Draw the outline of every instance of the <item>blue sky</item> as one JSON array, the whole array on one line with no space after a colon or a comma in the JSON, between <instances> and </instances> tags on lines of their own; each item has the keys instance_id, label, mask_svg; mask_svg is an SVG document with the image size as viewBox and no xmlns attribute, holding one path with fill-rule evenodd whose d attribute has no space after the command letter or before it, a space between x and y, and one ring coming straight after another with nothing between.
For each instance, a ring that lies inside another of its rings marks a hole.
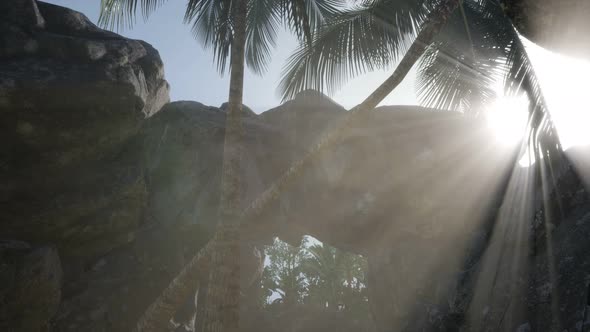
<instances>
[{"instance_id":1,"label":"blue sky","mask_svg":"<svg viewBox=\"0 0 590 332\"><path fill-rule=\"evenodd\" d=\"M227 75L221 76L216 70L211 53L203 48L193 37L188 26L182 23L186 1L175 0L168 2L160 8L144 23L140 16L134 28L117 32L127 37L144 40L158 49L165 65L166 77L171 86L171 100L195 100L208 105L218 106L227 100L229 79ZM290 34L283 32L280 36L268 71L262 78L247 71L245 80L244 103L258 113L281 104L276 90L280 77L281 69L286 59L295 48L297 42ZM352 81L332 97L343 106L350 108L361 102L367 96L388 76L389 72L376 72L367 74ZM414 91L415 73L412 71L401 85L382 103L387 105L400 104L417 104ZM96 23L99 14L100 0L48 0L47 2L67 7L82 12Z\"/></svg>"}]
</instances>

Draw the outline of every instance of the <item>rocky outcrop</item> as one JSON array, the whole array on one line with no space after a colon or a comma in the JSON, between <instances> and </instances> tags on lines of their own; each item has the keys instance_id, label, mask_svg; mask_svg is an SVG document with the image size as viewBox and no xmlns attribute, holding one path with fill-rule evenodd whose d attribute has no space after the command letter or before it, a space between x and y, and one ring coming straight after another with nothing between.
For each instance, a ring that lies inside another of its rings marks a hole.
<instances>
[{"instance_id":1,"label":"rocky outcrop","mask_svg":"<svg viewBox=\"0 0 590 332\"><path fill-rule=\"evenodd\" d=\"M163 77L163 65L156 50L146 43L125 38L98 28L80 13L46 3L22 0L1 14L10 17L23 17L16 22L2 19L3 26L0 68L0 106L2 113L0 128L2 140L8 148L0 152L2 163L0 170L0 202L4 206L0 231L5 236L38 242L58 243L63 254L80 255L98 255L129 241L141 215L145 203L146 189L136 157L121 147L138 132L143 120L158 111L168 100L168 85Z\"/></svg>"},{"instance_id":2,"label":"rocky outcrop","mask_svg":"<svg viewBox=\"0 0 590 332\"><path fill-rule=\"evenodd\" d=\"M62 269L57 249L48 247L32 248L29 244L22 242L0 240L0 329L4 331L46 331L49 327L49 323L58 310L61 298Z\"/></svg>"},{"instance_id":3,"label":"rocky outcrop","mask_svg":"<svg viewBox=\"0 0 590 332\"><path fill-rule=\"evenodd\" d=\"M136 233L144 218L148 192L141 163L141 152L132 145L144 121L155 113L169 100L162 62L157 51L145 42L132 40L98 28L80 13L61 7L31 0L2 2L0 12L0 135L5 148L0 151L0 236L28 242L34 247L48 245L57 248L16 258L13 277L17 274L24 279L13 285L15 290L8 295L11 304L2 315L8 319L12 331L42 331L49 321L58 331L109 330L108 325L121 326L112 322L127 316L125 310L142 297L130 299L125 287L136 285L144 288L136 293L150 295L148 278L144 283L132 281L156 266L162 270L175 262L162 247L149 245L155 235L146 230L136 242ZM59 264L58 253L63 265L63 288L58 273L49 288L40 281L56 259ZM162 255L152 255L148 263L144 256L151 250L159 251ZM114 303L111 312L104 311L104 307ZM166 278L177 271L170 270Z\"/></svg>"},{"instance_id":4,"label":"rocky outcrop","mask_svg":"<svg viewBox=\"0 0 590 332\"><path fill-rule=\"evenodd\" d=\"M412 315L411 300L423 293L433 301L435 292L441 301L462 263L456 243L465 243L477 235L477 222L484 219L491 203L486 199L494 195L512 160L510 150L494 145L484 124L454 113L441 112L415 107L384 107L357 123L342 139L342 143L330 149L306 169L279 201L268 208L260 219L244 226L243 237L255 243L268 243L276 235L296 245L304 234L312 235L334 246L367 255L377 268L372 271L376 314L383 327L393 326L391 306L408 308L403 315ZM150 119L142 133L149 151L146 161L150 196L149 214L180 225L193 222L206 225L215 219L219 183L224 114L217 109L194 102L174 102ZM243 188L244 206L250 202L319 139L323 131L332 126L346 113L344 109L324 96L307 92L298 96L292 101L260 115L244 118L244 155L242 170L246 182ZM433 284L431 267L444 258L450 267L439 268L439 280ZM438 247L434 256L428 249L434 241ZM445 173L448 181L435 181ZM456 168L459 161L469 167ZM425 263L416 265L404 262L419 261ZM424 284L433 285L428 289L422 289ZM455 261L445 257L458 257Z\"/></svg>"},{"instance_id":5,"label":"rocky outcrop","mask_svg":"<svg viewBox=\"0 0 590 332\"><path fill-rule=\"evenodd\" d=\"M559 202L558 206L549 205L540 209L537 214L536 251L531 259L530 284L525 297L529 313L528 322L532 331L582 331L588 328L589 322L584 320L585 312L587 317L590 304L590 244L587 240L590 235L590 192L575 167L582 167L582 174L587 175L588 163L578 164L578 156L590 156L590 148L572 148L567 154L574 155L572 165L559 180L558 189L551 197L550 202Z\"/></svg>"}]
</instances>

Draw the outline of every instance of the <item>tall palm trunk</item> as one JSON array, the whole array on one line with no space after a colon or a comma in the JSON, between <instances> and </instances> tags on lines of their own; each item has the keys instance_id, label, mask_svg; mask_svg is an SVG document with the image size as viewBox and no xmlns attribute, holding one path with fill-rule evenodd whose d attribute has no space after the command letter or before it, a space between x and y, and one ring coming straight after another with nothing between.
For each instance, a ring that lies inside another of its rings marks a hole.
<instances>
[{"instance_id":1,"label":"tall palm trunk","mask_svg":"<svg viewBox=\"0 0 590 332\"><path fill-rule=\"evenodd\" d=\"M241 187L240 172L242 126L241 121L245 56L247 0L238 0L233 9L233 38L231 46L231 67L228 111L226 117L225 138L223 155L219 217L216 233L214 237L214 248L212 252L207 294L205 304L202 332L237 332L239 328L240 274L240 247L239 224Z\"/></svg>"},{"instance_id":2,"label":"tall palm trunk","mask_svg":"<svg viewBox=\"0 0 590 332\"><path fill-rule=\"evenodd\" d=\"M214 240L199 252L150 307L165 307L178 308L184 301L176 297L186 298L196 287L198 281L199 271L211 258L211 267L215 270L209 275L210 293L207 305L209 309L204 323L206 331L235 331L238 318L237 306L239 287L239 269L234 265L238 258L239 252L234 244L237 240L239 224L234 213L237 206L232 203L238 202L238 189L239 181L235 167L239 165L239 150L227 143L237 142L240 130L239 111L241 107L241 98L244 62L244 48L243 37L245 33L243 17L236 21L234 40L232 47L232 66L229 113L227 123L222 188L223 192L221 205L224 216ZM460 4L461 0L442 0L438 7L430 13L421 31L390 77L383 82L373 93L360 104L351 110L339 125L325 136L300 160L296 162L275 182L256 199L239 217L239 221L254 222L266 206L277 199L283 190L311 161L315 159L328 147L337 142L339 137L362 115L371 111L388 95L397 87L439 33L453 12ZM146 316L153 315L148 309L140 321L147 320Z\"/></svg>"}]
</instances>

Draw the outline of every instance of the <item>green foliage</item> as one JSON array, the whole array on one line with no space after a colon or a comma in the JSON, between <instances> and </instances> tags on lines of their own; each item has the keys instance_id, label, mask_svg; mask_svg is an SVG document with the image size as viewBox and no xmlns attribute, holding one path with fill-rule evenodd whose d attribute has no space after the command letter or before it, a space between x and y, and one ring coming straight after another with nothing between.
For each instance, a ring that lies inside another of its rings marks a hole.
<instances>
[{"instance_id":1,"label":"green foliage","mask_svg":"<svg viewBox=\"0 0 590 332\"><path fill-rule=\"evenodd\" d=\"M307 281L303 272L303 266L308 254L300 247L293 247L277 239L276 238L273 245L266 248L266 254L269 260L269 265L264 269L262 280L263 286L267 291L266 297L269 298L274 294L279 294L281 302L287 306L291 306L298 303L302 303L307 291Z\"/></svg>"},{"instance_id":2,"label":"green foliage","mask_svg":"<svg viewBox=\"0 0 590 332\"><path fill-rule=\"evenodd\" d=\"M316 244L306 248L310 255L305 264L305 273L308 278L308 302L323 305L329 310L334 311L345 311L362 316L368 314L367 295L366 289L367 285L366 277L367 265L366 261L362 256L340 251L335 248L325 245Z\"/></svg>"},{"instance_id":3,"label":"green foliage","mask_svg":"<svg viewBox=\"0 0 590 332\"><path fill-rule=\"evenodd\" d=\"M277 239L266 251L268 262L263 275L263 287L268 291L265 295L269 306L273 307L280 305L284 311L297 305L312 308L321 308L325 311L332 312L346 311L353 316L360 318L368 318L368 304L366 280L367 262L362 256L340 251L327 245L313 244L308 240L304 240L300 247L293 247Z\"/></svg>"}]
</instances>

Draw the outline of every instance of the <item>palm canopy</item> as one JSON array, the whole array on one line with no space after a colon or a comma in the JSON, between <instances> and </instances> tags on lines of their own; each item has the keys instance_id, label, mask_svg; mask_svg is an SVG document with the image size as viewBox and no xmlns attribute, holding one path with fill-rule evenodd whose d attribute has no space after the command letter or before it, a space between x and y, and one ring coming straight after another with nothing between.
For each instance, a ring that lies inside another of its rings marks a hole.
<instances>
[{"instance_id":1,"label":"palm canopy","mask_svg":"<svg viewBox=\"0 0 590 332\"><path fill-rule=\"evenodd\" d=\"M361 289L365 287L366 283L365 272L367 268L365 260L360 256L340 251L325 244L316 244L306 248L310 255L304 262L304 269L309 280L310 296L315 300L322 304L328 304L329 307L337 306L340 301L343 304L349 305L352 303L346 303L344 297L352 292L360 296Z\"/></svg>"},{"instance_id":2,"label":"palm canopy","mask_svg":"<svg viewBox=\"0 0 590 332\"><path fill-rule=\"evenodd\" d=\"M270 57L272 48L276 46L277 34L282 27L286 27L293 32L302 40L311 40L314 30L327 19L337 13L345 4L347 0L248 0L246 18L246 41L245 58L247 66L255 73L261 74L266 70ZM192 26L192 32L205 48L212 48L214 56L214 60L220 73L225 72L228 68L231 46L233 39L233 18L237 0L188 0L184 17L184 22ZM140 13L145 21L154 11L167 2L167 0L101 0L101 11L98 24L113 29L119 29L132 27L136 21L136 16Z\"/></svg>"},{"instance_id":3,"label":"palm canopy","mask_svg":"<svg viewBox=\"0 0 590 332\"><path fill-rule=\"evenodd\" d=\"M497 97L499 92L508 95L526 94L530 101L530 110L528 140L537 142L542 137L552 137L545 145L551 150L557 145L555 131L546 108L539 84L520 37L496 0L465 0L453 14L420 59L418 66L417 92L420 102L425 106L468 113L477 113L486 102ZM279 88L284 99L290 99L302 90L313 89L332 94L351 78L369 71L388 69L397 62L415 39L439 1L411 0L366 0L328 19L310 44L301 44L287 61ZM499 81L504 89L496 89Z\"/></svg>"},{"instance_id":4,"label":"palm canopy","mask_svg":"<svg viewBox=\"0 0 590 332\"><path fill-rule=\"evenodd\" d=\"M421 24L430 8L425 0L368 0L355 3L338 14L329 18L314 37L311 44L302 44L287 61L280 87L284 99L292 98L300 91L307 89L314 89L332 94L350 78L365 72L390 67L404 54L410 43L408 37L415 36L417 26Z\"/></svg>"}]
</instances>

